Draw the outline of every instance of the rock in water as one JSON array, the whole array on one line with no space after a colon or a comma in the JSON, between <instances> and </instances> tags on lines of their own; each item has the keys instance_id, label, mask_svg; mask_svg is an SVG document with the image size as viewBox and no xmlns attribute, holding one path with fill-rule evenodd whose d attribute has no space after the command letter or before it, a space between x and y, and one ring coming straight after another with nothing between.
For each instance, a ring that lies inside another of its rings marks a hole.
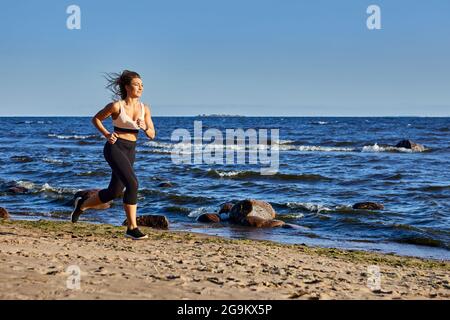
<instances>
[{"instance_id":1,"label":"rock in water","mask_svg":"<svg viewBox=\"0 0 450 320\"><path fill-rule=\"evenodd\" d=\"M23 194L28 192L29 190L27 188L19 186L12 186L14 187L9 187L7 190L8 193L13 194Z\"/></svg>"},{"instance_id":2,"label":"rock in water","mask_svg":"<svg viewBox=\"0 0 450 320\"><path fill-rule=\"evenodd\" d=\"M8 220L10 217L8 212L5 208L1 207L0 208L0 219L3 219Z\"/></svg>"},{"instance_id":3,"label":"rock in water","mask_svg":"<svg viewBox=\"0 0 450 320\"><path fill-rule=\"evenodd\" d=\"M165 188L169 188L173 187L173 184L170 182L163 182L159 184L158 183L158 187Z\"/></svg>"},{"instance_id":4,"label":"rock in water","mask_svg":"<svg viewBox=\"0 0 450 320\"><path fill-rule=\"evenodd\" d=\"M411 149L412 151L421 152L425 151L425 147L423 145L419 144L416 143L410 140L403 140L398 143L397 144L395 147L400 148Z\"/></svg>"},{"instance_id":5,"label":"rock in water","mask_svg":"<svg viewBox=\"0 0 450 320\"><path fill-rule=\"evenodd\" d=\"M354 204L352 208L354 209L373 210L382 210L384 209L384 205L378 203L370 202L360 202L362 203L358 203Z\"/></svg>"},{"instance_id":6,"label":"rock in water","mask_svg":"<svg viewBox=\"0 0 450 320\"><path fill-rule=\"evenodd\" d=\"M93 196L101 190L99 189L88 189L86 190L78 191L74 196L71 202L72 207L74 203L74 202L77 197L82 197L84 201L85 200ZM112 200L110 202L102 204L99 205L91 209L107 209L111 207Z\"/></svg>"},{"instance_id":7,"label":"rock in water","mask_svg":"<svg viewBox=\"0 0 450 320\"><path fill-rule=\"evenodd\" d=\"M229 202L222 204L218 213L220 214L225 213L229 213L231 210L233 206L233 203Z\"/></svg>"},{"instance_id":8,"label":"rock in water","mask_svg":"<svg viewBox=\"0 0 450 320\"><path fill-rule=\"evenodd\" d=\"M247 217L241 220L240 223L241 224L245 226L255 227L260 228L270 228L283 226L285 224L283 221L272 219L265 219L255 216L247 216Z\"/></svg>"},{"instance_id":9,"label":"rock in water","mask_svg":"<svg viewBox=\"0 0 450 320\"><path fill-rule=\"evenodd\" d=\"M22 194L27 193L31 190L30 189L24 186L21 186L18 182L14 181L10 181L10 182L3 184L2 183L1 190L9 194Z\"/></svg>"},{"instance_id":10,"label":"rock in water","mask_svg":"<svg viewBox=\"0 0 450 320\"><path fill-rule=\"evenodd\" d=\"M258 200L248 199L239 202L234 205L231 209L229 217L231 222L247 226L262 228L277 227L285 225L284 221L274 220L276 215L275 211L269 203Z\"/></svg>"},{"instance_id":11,"label":"rock in water","mask_svg":"<svg viewBox=\"0 0 450 320\"><path fill-rule=\"evenodd\" d=\"M210 213L207 213L200 215L197 219L198 222L211 222L215 223L220 222L220 218L218 214Z\"/></svg>"},{"instance_id":12,"label":"rock in water","mask_svg":"<svg viewBox=\"0 0 450 320\"><path fill-rule=\"evenodd\" d=\"M12 156L10 159L15 162L20 162L24 163L33 162L33 159L31 157L27 156Z\"/></svg>"},{"instance_id":13,"label":"rock in water","mask_svg":"<svg viewBox=\"0 0 450 320\"><path fill-rule=\"evenodd\" d=\"M266 220L270 220L274 219L276 214L274 210L270 204L264 201L249 199L245 199L247 200L240 201L234 205L231 209L230 214L230 219L235 222L239 222L243 219L249 216L254 217L258 217Z\"/></svg>"},{"instance_id":14,"label":"rock in water","mask_svg":"<svg viewBox=\"0 0 450 320\"><path fill-rule=\"evenodd\" d=\"M159 215L143 215L145 216L141 216L137 217L137 224L138 226L142 226L149 227L157 229L165 229L165 230L169 228L169 222L165 216ZM123 225L127 225L127 220L123 221Z\"/></svg>"}]
</instances>

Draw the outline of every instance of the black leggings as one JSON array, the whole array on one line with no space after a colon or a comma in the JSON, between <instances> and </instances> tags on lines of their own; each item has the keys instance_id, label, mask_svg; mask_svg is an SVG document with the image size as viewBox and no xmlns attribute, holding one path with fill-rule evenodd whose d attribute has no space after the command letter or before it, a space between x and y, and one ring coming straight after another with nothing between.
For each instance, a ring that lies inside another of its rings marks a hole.
<instances>
[{"instance_id":1,"label":"black leggings","mask_svg":"<svg viewBox=\"0 0 450 320\"><path fill-rule=\"evenodd\" d=\"M133 165L135 160L135 152L136 142L118 138L114 144L106 143L103 152L106 160L112 169L112 176L108 188L99 191L99 199L104 203L108 202L121 196L124 188L126 188L123 198L123 204L135 205L137 201L138 181L133 169Z\"/></svg>"}]
</instances>

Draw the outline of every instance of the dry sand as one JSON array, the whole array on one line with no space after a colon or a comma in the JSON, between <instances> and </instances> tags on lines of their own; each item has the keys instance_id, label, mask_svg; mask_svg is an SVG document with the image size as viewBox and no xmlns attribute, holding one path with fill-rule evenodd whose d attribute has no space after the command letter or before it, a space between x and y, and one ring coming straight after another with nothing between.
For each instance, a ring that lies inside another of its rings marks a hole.
<instances>
[{"instance_id":1,"label":"dry sand","mask_svg":"<svg viewBox=\"0 0 450 320\"><path fill-rule=\"evenodd\" d=\"M189 233L144 229L149 235L149 240L137 241L123 238L124 228L107 225L41 221L7 221L0 219L0 299L448 299L450 295L450 262L436 261L366 252L313 248L301 245L285 245L264 241L242 240L232 240ZM68 289L67 282L69 275L66 271L70 265L76 265L81 269L80 290ZM367 266L377 265L381 273L381 289L370 290L367 279L373 277Z\"/></svg>"}]
</instances>

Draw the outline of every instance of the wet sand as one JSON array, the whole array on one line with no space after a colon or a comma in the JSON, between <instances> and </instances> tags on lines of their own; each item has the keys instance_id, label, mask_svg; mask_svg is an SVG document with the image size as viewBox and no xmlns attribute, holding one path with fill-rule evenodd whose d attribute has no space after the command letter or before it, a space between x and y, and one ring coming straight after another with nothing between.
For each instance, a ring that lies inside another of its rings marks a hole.
<instances>
[{"instance_id":1,"label":"wet sand","mask_svg":"<svg viewBox=\"0 0 450 320\"><path fill-rule=\"evenodd\" d=\"M149 236L149 240L135 241L124 238L124 227L105 225L48 221L8 221L0 219L0 299L448 299L450 295L450 262L430 260L359 251L318 248L301 245L285 245L265 241L243 240L232 240L198 234L142 228ZM67 270L72 264L81 270L80 289L74 289L74 282L67 282L71 277ZM377 267L381 273L379 279L374 272Z\"/></svg>"}]
</instances>

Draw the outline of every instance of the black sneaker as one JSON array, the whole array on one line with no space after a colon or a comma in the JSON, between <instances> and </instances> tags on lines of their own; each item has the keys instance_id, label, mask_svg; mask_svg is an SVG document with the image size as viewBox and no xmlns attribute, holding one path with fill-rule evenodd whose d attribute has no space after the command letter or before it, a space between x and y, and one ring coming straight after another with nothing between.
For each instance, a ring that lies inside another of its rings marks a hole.
<instances>
[{"instance_id":1,"label":"black sneaker","mask_svg":"<svg viewBox=\"0 0 450 320\"><path fill-rule=\"evenodd\" d=\"M77 197L74 202L74 209L71 214L71 219L72 223L76 223L78 221L79 217L79 216L84 212L80 209L82 204L85 200L81 197Z\"/></svg>"},{"instance_id":2,"label":"black sneaker","mask_svg":"<svg viewBox=\"0 0 450 320\"><path fill-rule=\"evenodd\" d=\"M137 228L131 230L129 229L127 229L125 236L125 237L132 238L130 239L136 240L147 239L148 237L148 236L144 234Z\"/></svg>"}]
</instances>

